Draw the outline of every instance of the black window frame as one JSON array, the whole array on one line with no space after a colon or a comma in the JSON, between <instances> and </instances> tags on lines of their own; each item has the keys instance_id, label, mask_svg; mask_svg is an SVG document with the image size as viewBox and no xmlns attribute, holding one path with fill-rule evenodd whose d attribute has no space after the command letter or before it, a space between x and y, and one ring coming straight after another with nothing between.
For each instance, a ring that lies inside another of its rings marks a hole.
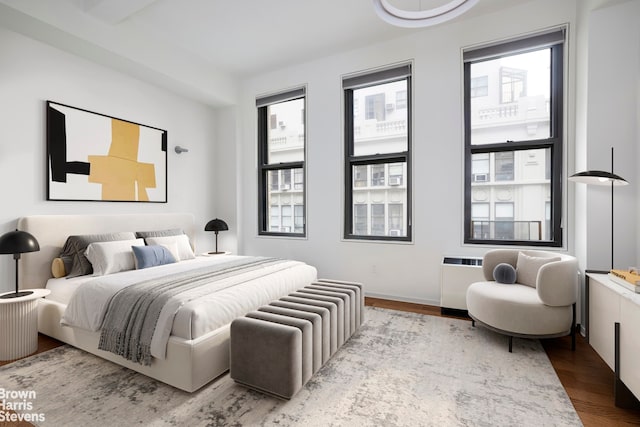
<instances>
[{"instance_id":1,"label":"black window frame","mask_svg":"<svg viewBox=\"0 0 640 427\"><path fill-rule=\"evenodd\" d=\"M566 28L557 28L550 31L486 47L476 48L463 52L464 98L464 130L465 170L464 193L464 244L510 245L540 247L563 247L562 213L563 209L563 158L564 136L564 80ZM552 233L548 240L518 240L474 239L471 214L472 154L527 150L529 149L549 149L551 157L551 198L551 215ZM472 63L539 50L545 48L551 48L550 79L550 137L544 139L510 141L477 145L471 145L471 67Z\"/></svg>"},{"instance_id":2,"label":"black window frame","mask_svg":"<svg viewBox=\"0 0 640 427\"><path fill-rule=\"evenodd\" d=\"M297 88L267 96L256 98L257 115L258 167L258 236L274 236L294 238L305 238L307 234L307 205L306 162L307 147L306 86ZM283 102L296 100L303 99L303 113L304 134L303 161L284 162L269 164L269 140L270 118L268 112L268 106ZM272 231L268 230L270 212L269 197L269 181L268 176L271 171L291 170L292 189L294 185L293 181L295 174L295 169L302 169L303 182L299 185L302 185L303 203L302 207L303 232L295 232L295 208L292 208L292 232Z\"/></svg>"},{"instance_id":3,"label":"black window frame","mask_svg":"<svg viewBox=\"0 0 640 427\"><path fill-rule=\"evenodd\" d=\"M361 240L389 242L411 242L413 237L412 228L412 164L411 160L412 142L412 63L405 63L381 70L343 78L344 110L344 147L345 151L344 194L344 225L343 236L345 240ZM370 235L353 234L354 221L353 202L353 167L358 166L393 164L394 163L406 163L406 236ZM402 80L406 80L407 126L407 151L369 155L354 155L354 90Z\"/></svg>"}]
</instances>

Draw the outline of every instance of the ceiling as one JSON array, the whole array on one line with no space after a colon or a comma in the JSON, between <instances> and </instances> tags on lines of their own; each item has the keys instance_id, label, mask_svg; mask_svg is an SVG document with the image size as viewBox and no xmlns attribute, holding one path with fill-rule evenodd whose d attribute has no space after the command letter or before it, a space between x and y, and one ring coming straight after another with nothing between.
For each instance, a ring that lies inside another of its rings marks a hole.
<instances>
[{"instance_id":1,"label":"ceiling","mask_svg":"<svg viewBox=\"0 0 640 427\"><path fill-rule=\"evenodd\" d=\"M84 57L181 92L213 105L233 103L235 94L231 88L238 79L278 69L293 64L357 48L422 30L394 27L378 18L370 0L54 0L0 0L0 25ZM481 0L470 11L454 20L465 19L534 0ZM409 9L438 7L451 0L388 0L395 6Z\"/></svg>"}]
</instances>

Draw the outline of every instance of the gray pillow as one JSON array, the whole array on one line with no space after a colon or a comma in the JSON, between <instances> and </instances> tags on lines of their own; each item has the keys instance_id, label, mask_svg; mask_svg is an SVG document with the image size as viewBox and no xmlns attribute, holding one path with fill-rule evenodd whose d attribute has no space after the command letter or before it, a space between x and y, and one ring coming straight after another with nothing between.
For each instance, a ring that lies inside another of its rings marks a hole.
<instances>
[{"instance_id":1,"label":"gray pillow","mask_svg":"<svg viewBox=\"0 0 640 427\"><path fill-rule=\"evenodd\" d=\"M142 231L138 231L135 233L137 238L141 238L145 239L148 237L163 237L181 235L185 233L180 229L168 229L166 230L160 230Z\"/></svg>"},{"instance_id":2,"label":"gray pillow","mask_svg":"<svg viewBox=\"0 0 640 427\"><path fill-rule=\"evenodd\" d=\"M507 263L500 263L493 269L493 277L496 282L504 284L514 284L516 281L516 269L511 265Z\"/></svg>"},{"instance_id":3,"label":"gray pillow","mask_svg":"<svg viewBox=\"0 0 640 427\"><path fill-rule=\"evenodd\" d=\"M71 267L66 277L70 278L94 273L91 264L84 254L89 244L97 242L124 240L134 240L136 235L132 232L116 232L114 233L88 235L76 235L68 237L59 256L64 259L67 257L71 260ZM65 270L68 264L65 262Z\"/></svg>"}]
</instances>

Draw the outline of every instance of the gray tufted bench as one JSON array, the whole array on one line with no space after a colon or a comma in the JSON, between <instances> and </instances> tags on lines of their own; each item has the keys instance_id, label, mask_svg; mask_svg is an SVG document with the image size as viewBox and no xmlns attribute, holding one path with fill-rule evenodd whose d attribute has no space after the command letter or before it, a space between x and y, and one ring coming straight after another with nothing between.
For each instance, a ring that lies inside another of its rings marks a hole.
<instances>
[{"instance_id":1,"label":"gray tufted bench","mask_svg":"<svg viewBox=\"0 0 640 427\"><path fill-rule=\"evenodd\" d=\"M355 332L364 320L364 293L361 283L322 279L235 320L230 324L230 375L233 380L248 387L285 399L291 399L304 385Z\"/></svg>"}]
</instances>

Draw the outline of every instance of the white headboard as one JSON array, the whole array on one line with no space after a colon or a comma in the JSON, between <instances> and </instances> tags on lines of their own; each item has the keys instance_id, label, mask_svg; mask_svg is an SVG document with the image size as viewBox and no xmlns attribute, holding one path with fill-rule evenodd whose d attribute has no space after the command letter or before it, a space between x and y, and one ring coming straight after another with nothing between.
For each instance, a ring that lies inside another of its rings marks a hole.
<instances>
[{"instance_id":1,"label":"white headboard","mask_svg":"<svg viewBox=\"0 0 640 427\"><path fill-rule=\"evenodd\" d=\"M127 231L145 231L181 228L189 237L194 245L194 215L186 213L170 213L166 214L135 214L113 215L38 215L23 217L18 220L18 229L29 232L39 241L40 251L22 254L19 264L19 289L30 288L44 288L48 279L52 277L51 264L54 258L58 257L61 249L69 235L94 234Z\"/></svg>"}]
</instances>

